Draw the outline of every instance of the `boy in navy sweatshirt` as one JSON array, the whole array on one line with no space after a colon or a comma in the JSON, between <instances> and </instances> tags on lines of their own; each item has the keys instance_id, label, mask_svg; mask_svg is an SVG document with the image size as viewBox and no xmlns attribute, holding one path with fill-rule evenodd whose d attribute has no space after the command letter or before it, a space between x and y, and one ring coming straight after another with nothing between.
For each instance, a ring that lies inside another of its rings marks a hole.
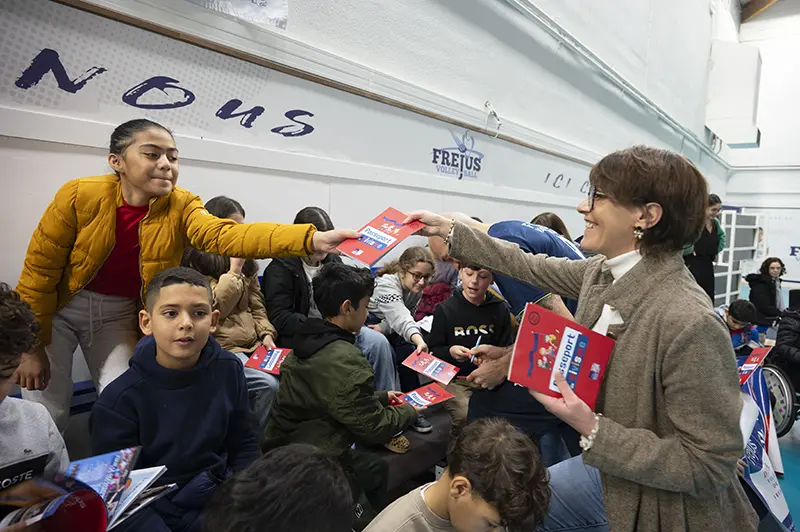
<instances>
[{"instance_id":1,"label":"boy in navy sweatshirt","mask_svg":"<svg viewBox=\"0 0 800 532\"><path fill-rule=\"evenodd\" d=\"M451 416L451 434L450 445L452 446L467 420L469 406L473 388L466 378L477 366L471 362L471 349L477 345L479 338L481 344L502 347L511 345L514 341L514 332L510 313L504 301L488 291L493 282L493 272L476 265L461 265L459 269L459 277L461 281L461 290L456 291L451 297L437 306L433 316L433 321L428 341L432 354L459 367L457 377L446 387L455 397L442 405Z\"/></svg>"},{"instance_id":2,"label":"boy in navy sweatshirt","mask_svg":"<svg viewBox=\"0 0 800 532\"><path fill-rule=\"evenodd\" d=\"M216 487L232 473L245 469L260 456L249 417L248 395L241 362L209 336L215 329L219 312L212 309L212 293L206 277L194 270L185 268L171 268L154 276L147 290L146 309L139 313L140 328L146 337L138 343L128 370L104 389L93 409L90 420L92 450L95 455L133 446L141 446L142 450L136 468L144 468L163 465L169 468L159 480L159 484L176 483L179 489L172 495L156 502L126 528L130 530L163 531L200 531L202 527L200 516Z\"/></svg>"}]
</instances>

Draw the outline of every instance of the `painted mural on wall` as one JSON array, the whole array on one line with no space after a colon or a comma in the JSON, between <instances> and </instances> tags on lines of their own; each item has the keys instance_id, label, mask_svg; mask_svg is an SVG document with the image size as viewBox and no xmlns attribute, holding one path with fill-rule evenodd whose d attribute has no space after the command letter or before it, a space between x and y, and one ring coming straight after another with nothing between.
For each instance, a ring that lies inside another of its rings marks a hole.
<instances>
[{"instance_id":1,"label":"painted mural on wall","mask_svg":"<svg viewBox=\"0 0 800 532\"><path fill-rule=\"evenodd\" d=\"M144 80L127 90L121 96L121 100L125 105L144 110L161 110L178 109L192 105L197 99L195 93L187 87L182 86L180 81L165 75L155 75ZM15 83L18 88L28 90L38 85L47 74L52 74L58 89L74 95L82 90L96 76L109 73L109 69L104 66L92 66L76 77L71 78L58 52L47 47L39 52ZM243 101L234 97L226 101L213 115L222 120L238 118L241 126L245 128L252 128L257 120L265 111L265 107L257 105L249 109L242 109ZM298 119L315 116L309 110L293 109L285 112L283 116L292 123L273 127L270 132L288 137L304 136L313 132L315 127Z\"/></svg>"},{"instance_id":2,"label":"painted mural on wall","mask_svg":"<svg viewBox=\"0 0 800 532\"><path fill-rule=\"evenodd\" d=\"M0 5L0 49L5 50L0 62L0 108L105 124L110 127L130 119L144 117L158 121L180 135L258 149L290 152L461 182L475 182L499 187L569 196L578 201L588 188L588 166L467 130L451 128L439 121L285 74L265 67L46 0L4 0Z\"/></svg>"}]
</instances>

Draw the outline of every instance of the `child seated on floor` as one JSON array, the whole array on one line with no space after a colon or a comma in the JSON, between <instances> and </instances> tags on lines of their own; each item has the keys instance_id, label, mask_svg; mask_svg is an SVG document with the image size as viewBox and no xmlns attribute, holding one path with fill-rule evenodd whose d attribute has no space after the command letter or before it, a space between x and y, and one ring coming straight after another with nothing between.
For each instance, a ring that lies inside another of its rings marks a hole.
<instances>
[{"instance_id":1,"label":"child seated on floor","mask_svg":"<svg viewBox=\"0 0 800 532\"><path fill-rule=\"evenodd\" d=\"M51 475L63 472L67 467L69 460L63 439L50 415L43 405L30 401L8 397L12 387L13 377L20 363L22 354L32 351L38 344L39 325L31 308L17 293L4 283L0 283L0 436L0 492L24 481L43 475Z\"/></svg>"},{"instance_id":2,"label":"child seated on floor","mask_svg":"<svg viewBox=\"0 0 800 532\"><path fill-rule=\"evenodd\" d=\"M740 351L761 345L757 328L752 324L756 316L756 310L754 305L748 300L735 300L728 306L723 305L717 308L717 314L724 320L730 331L732 341L734 349L738 354L745 354Z\"/></svg>"},{"instance_id":3,"label":"child seated on floor","mask_svg":"<svg viewBox=\"0 0 800 532\"><path fill-rule=\"evenodd\" d=\"M221 486L204 513L204 525L206 532L276 531L307 532L349 532L353 509L353 502L347 477L337 461L322 451L310 445L292 444L269 452L246 469L233 476Z\"/></svg>"},{"instance_id":4,"label":"child seated on floor","mask_svg":"<svg viewBox=\"0 0 800 532\"><path fill-rule=\"evenodd\" d=\"M94 406L90 419L92 453L96 455L134 446L143 447L136 468L145 468L163 465L168 468L158 484L178 483L178 491L154 503L128 525L127 530L197 532L202 528L200 516L216 487L231 474L245 469L259 457L249 409L247 388L241 362L210 337L217 324L219 312L212 309L212 291L205 276L189 268L173 268L161 272L154 277L147 289L145 310L140 311L139 324L145 336L137 345L128 370L104 389Z\"/></svg>"},{"instance_id":5,"label":"child seated on floor","mask_svg":"<svg viewBox=\"0 0 800 532\"><path fill-rule=\"evenodd\" d=\"M431 352L437 357L458 366L459 370L457 377L445 388L455 396L442 404L451 416L451 447L467 420L469 403L473 388L466 378L477 367L471 360L471 349L477 345L479 341L484 344L505 347L514 343L514 333L510 314L503 300L491 294L488 290L493 281L492 272L477 265L460 265L459 276L461 283L461 289L455 292L452 297L440 304L434 312L432 326L428 341Z\"/></svg>"},{"instance_id":6,"label":"child seated on floor","mask_svg":"<svg viewBox=\"0 0 800 532\"><path fill-rule=\"evenodd\" d=\"M388 506L367 528L364 532L464 532L496 530L532 531L543 522L548 510L550 494L546 469L540 461L536 444L507 421L492 419L482 419L464 427L447 459L447 468L436 482L417 488Z\"/></svg>"},{"instance_id":7,"label":"child seated on floor","mask_svg":"<svg viewBox=\"0 0 800 532\"><path fill-rule=\"evenodd\" d=\"M400 402L396 392L376 391L372 368L359 350L354 346L355 338L366 320L368 303L374 288L374 281L369 270L337 263L323 265L313 280L314 299L323 319L309 317L298 332L293 352L284 361L281 367L281 383L265 434L263 447L264 451L292 443L308 443L341 459L359 489L377 512L383 507L386 491L388 468L385 462L377 456L354 447L354 443L369 445L383 445L412 422L418 412L413 406Z\"/></svg>"}]
</instances>

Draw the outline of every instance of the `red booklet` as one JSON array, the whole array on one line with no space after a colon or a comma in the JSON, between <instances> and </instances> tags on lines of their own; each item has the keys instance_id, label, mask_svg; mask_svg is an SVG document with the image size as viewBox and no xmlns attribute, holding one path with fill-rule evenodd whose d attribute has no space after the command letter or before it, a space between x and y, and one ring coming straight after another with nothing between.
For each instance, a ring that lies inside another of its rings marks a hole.
<instances>
[{"instance_id":1,"label":"red booklet","mask_svg":"<svg viewBox=\"0 0 800 532\"><path fill-rule=\"evenodd\" d=\"M244 366L260 370L273 375L279 375L281 365L285 359L293 350L285 348L278 348L267 350L266 346L259 346L254 352Z\"/></svg>"},{"instance_id":2,"label":"red booklet","mask_svg":"<svg viewBox=\"0 0 800 532\"><path fill-rule=\"evenodd\" d=\"M441 360L429 353L416 351L402 362L403 365L444 385L449 384L459 371L458 367Z\"/></svg>"},{"instance_id":3,"label":"red booklet","mask_svg":"<svg viewBox=\"0 0 800 532\"><path fill-rule=\"evenodd\" d=\"M401 396L402 400L407 403L417 407L427 407L450 399L454 397L451 393L447 391L441 386L435 383L431 383Z\"/></svg>"},{"instance_id":4,"label":"red booklet","mask_svg":"<svg viewBox=\"0 0 800 532\"><path fill-rule=\"evenodd\" d=\"M424 224L417 221L405 225L402 223L407 215L393 208L388 208L360 230L362 236L358 239L349 239L340 244L337 249L344 254L365 264L372 266L400 242L423 228Z\"/></svg>"},{"instance_id":5,"label":"red booklet","mask_svg":"<svg viewBox=\"0 0 800 532\"><path fill-rule=\"evenodd\" d=\"M766 357L772 349L770 347L754 348L751 353L739 368L740 386L745 385L752 375L755 370L762 365Z\"/></svg>"},{"instance_id":6,"label":"red booklet","mask_svg":"<svg viewBox=\"0 0 800 532\"><path fill-rule=\"evenodd\" d=\"M514 347L509 376L510 381L553 397L561 397L555 378L556 372L560 372L577 395L592 408L594 408L610 356L615 344L613 340L532 303L527 303Z\"/></svg>"}]
</instances>

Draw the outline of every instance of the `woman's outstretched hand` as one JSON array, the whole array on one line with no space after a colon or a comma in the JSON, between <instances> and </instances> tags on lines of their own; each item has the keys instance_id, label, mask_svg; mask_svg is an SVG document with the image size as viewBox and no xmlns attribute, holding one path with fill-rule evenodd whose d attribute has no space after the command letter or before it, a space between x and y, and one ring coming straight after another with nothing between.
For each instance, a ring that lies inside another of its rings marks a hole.
<instances>
[{"instance_id":1,"label":"woman's outstretched hand","mask_svg":"<svg viewBox=\"0 0 800 532\"><path fill-rule=\"evenodd\" d=\"M443 238L447 236L449 232L452 223L450 219L444 217L429 211L422 210L409 213L403 223L407 224L414 221L419 221L427 226L418 233L423 236L432 237L438 236Z\"/></svg>"},{"instance_id":2,"label":"woman's outstretched hand","mask_svg":"<svg viewBox=\"0 0 800 532\"><path fill-rule=\"evenodd\" d=\"M350 239L356 239L361 236L359 232L351 229L335 229L328 231L318 231L313 234L312 239L312 252L336 253L336 249L343 241Z\"/></svg>"},{"instance_id":3,"label":"woman's outstretched hand","mask_svg":"<svg viewBox=\"0 0 800 532\"><path fill-rule=\"evenodd\" d=\"M588 437L595 428L595 414L587 404L576 395L560 372L556 372L555 379L562 397L556 398L531 390L530 394L549 411L568 424L582 435Z\"/></svg>"}]
</instances>

